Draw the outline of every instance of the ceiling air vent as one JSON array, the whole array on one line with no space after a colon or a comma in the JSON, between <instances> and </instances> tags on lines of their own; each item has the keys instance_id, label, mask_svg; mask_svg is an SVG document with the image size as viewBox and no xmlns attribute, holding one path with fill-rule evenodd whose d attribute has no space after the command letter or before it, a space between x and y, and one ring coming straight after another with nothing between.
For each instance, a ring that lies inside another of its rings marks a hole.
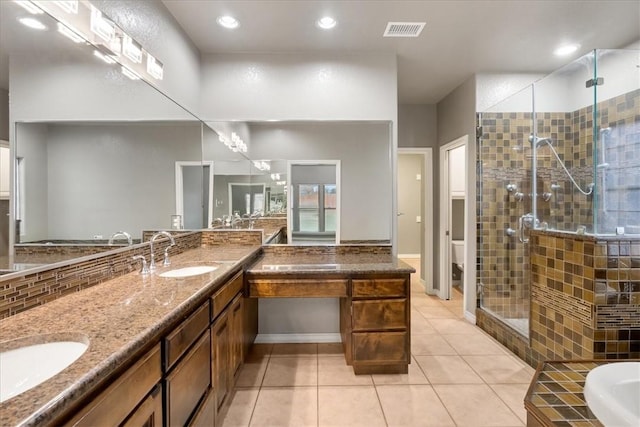
<instances>
[{"instance_id":1,"label":"ceiling air vent","mask_svg":"<svg viewBox=\"0 0 640 427\"><path fill-rule=\"evenodd\" d=\"M388 22L387 26L383 35L383 37L418 37L423 29L426 23L424 22Z\"/></svg>"}]
</instances>

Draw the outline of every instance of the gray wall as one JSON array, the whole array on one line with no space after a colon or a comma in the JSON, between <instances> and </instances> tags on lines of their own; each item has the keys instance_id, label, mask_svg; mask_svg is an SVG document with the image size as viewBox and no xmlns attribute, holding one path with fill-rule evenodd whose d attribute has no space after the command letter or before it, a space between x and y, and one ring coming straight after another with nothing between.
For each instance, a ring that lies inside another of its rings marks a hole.
<instances>
[{"instance_id":1,"label":"gray wall","mask_svg":"<svg viewBox=\"0 0 640 427\"><path fill-rule=\"evenodd\" d=\"M48 126L44 124L18 124L16 133L20 140L26 142L16 146L16 157L22 158L25 175L24 183L25 188L23 204L25 209L21 229L21 237L15 241L29 241L46 239L48 230L47 219L49 215L48 198L48 177L47 144Z\"/></svg>"},{"instance_id":2,"label":"gray wall","mask_svg":"<svg viewBox=\"0 0 640 427\"><path fill-rule=\"evenodd\" d=\"M7 90L0 88L0 140L9 141L9 94Z\"/></svg>"},{"instance_id":3,"label":"gray wall","mask_svg":"<svg viewBox=\"0 0 640 427\"><path fill-rule=\"evenodd\" d=\"M442 146L468 134L468 142L467 157L472 160L468 163L467 175L476 178L476 78L472 76L455 89L437 104L438 140L438 145ZM476 190L474 185L469 190L467 197L471 202L465 208L471 222L475 222L476 217L475 210ZM474 314L476 301L475 286L467 286L467 291L464 295L466 306ZM439 248L439 229L440 223L439 210L433 210L436 218L436 244L438 248L434 255L434 259L439 259L442 252L448 248ZM475 227L472 227L472 235L466 236L466 251L475 254L476 242ZM434 268L436 277L439 277L439 263L435 263ZM440 183L437 190L434 194L434 200L439 200L439 191ZM471 282L475 284L475 271L469 269L473 276ZM438 279L434 283L438 286Z\"/></svg>"},{"instance_id":4,"label":"gray wall","mask_svg":"<svg viewBox=\"0 0 640 427\"><path fill-rule=\"evenodd\" d=\"M424 205L421 198L415 196L421 193L424 195L424 176L419 182L416 178L417 174L423 175L423 156L412 154L398 154L398 211L404 215L398 217L398 254L419 254L423 253L424 235L425 226L424 221L425 216ZM416 218L419 214L423 219L420 223L416 222Z\"/></svg>"},{"instance_id":5,"label":"gray wall","mask_svg":"<svg viewBox=\"0 0 640 427\"><path fill-rule=\"evenodd\" d=\"M423 214L423 227L431 227L436 231L437 221L437 214L439 207L439 201L437 197L439 181L437 123L437 106L434 104L426 105L399 105L398 114L398 146L404 148L410 148L433 147L433 153L432 171L433 183L432 191L434 196L433 201L433 222L430 224L425 223L426 217L426 213ZM433 261L434 268L437 268L438 260L438 250L437 233L434 231L433 246L432 253L434 254ZM425 269L421 268L420 276L424 280L435 272L426 272ZM432 276L431 283L435 283L434 277L437 276Z\"/></svg>"},{"instance_id":6,"label":"gray wall","mask_svg":"<svg viewBox=\"0 0 640 427\"><path fill-rule=\"evenodd\" d=\"M398 147L406 148L423 147L438 147L437 122L437 107L435 104L423 105L401 105L398 106Z\"/></svg>"}]
</instances>

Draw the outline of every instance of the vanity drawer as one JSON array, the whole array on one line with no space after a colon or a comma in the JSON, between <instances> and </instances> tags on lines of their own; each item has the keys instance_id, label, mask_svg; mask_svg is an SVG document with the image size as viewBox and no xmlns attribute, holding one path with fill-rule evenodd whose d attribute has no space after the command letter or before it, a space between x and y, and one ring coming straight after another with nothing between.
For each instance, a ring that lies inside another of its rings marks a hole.
<instances>
[{"instance_id":1,"label":"vanity drawer","mask_svg":"<svg viewBox=\"0 0 640 427\"><path fill-rule=\"evenodd\" d=\"M376 330L407 329L407 308L406 299L391 299L389 300L372 300L352 301L352 319L353 331L362 330Z\"/></svg>"},{"instance_id":2,"label":"vanity drawer","mask_svg":"<svg viewBox=\"0 0 640 427\"><path fill-rule=\"evenodd\" d=\"M249 279L249 296L254 297L347 297L348 279L266 279Z\"/></svg>"},{"instance_id":3,"label":"vanity drawer","mask_svg":"<svg viewBox=\"0 0 640 427\"><path fill-rule=\"evenodd\" d=\"M409 360L408 343L408 337L407 332L355 332L352 334L353 356L354 363L359 362L394 363L403 362L407 364Z\"/></svg>"},{"instance_id":4,"label":"vanity drawer","mask_svg":"<svg viewBox=\"0 0 640 427\"><path fill-rule=\"evenodd\" d=\"M196 408L201 399L210 387L211 383L210 359L211 337L210 333L206 331L197 343L166 379L166 400L165 405L167 413L166 418L169 426L183 426Z\"/></svg>"},{"instance_id":5,"label":"vanity drawer","mask_svg":"<svg viewBox=\"0 0 640 427\"><path fill-rule=\"evenodd\" d=\"M181 324L168 336L164 339L165 353L165 363L166 369L168 372L174 364L188 349L209 325L209 303L207 301Z\"/></svg>"},{"instance_id":6,"label":"vanity drawer","mask_svg":"<svg viewBox=\"0 0 640 427\"><path fill-rule=\"evenodd\" d=\"M398 278L391 279L352 279L352 298L367 297L401 297L407 295L407 280Z\"/></svg>"},{"instance_id":7,"label":"vanity drawer","mask_svg":"<svg viewBox=\"0 0 640 427\"><path fill-rule=\"evenodd\" d=\"M91 427L99 425L119 425L131 414L134 409L156 385L160 381L162 373L161 366L160 345L157 345L110 385L92 401L88 404L66 425Z\"/></svg>"},{"instance_id":8,"label":"vanity drawer","mask_svg":"<svg viewBox=\"0 0 640 427\"><path fill-rule=\"evenodd\" d=\"M211 320L215 319L233 299L243 288L243 277L242 272L239 272L212 296L212 311Z\"/></svg>"}]
</instances>

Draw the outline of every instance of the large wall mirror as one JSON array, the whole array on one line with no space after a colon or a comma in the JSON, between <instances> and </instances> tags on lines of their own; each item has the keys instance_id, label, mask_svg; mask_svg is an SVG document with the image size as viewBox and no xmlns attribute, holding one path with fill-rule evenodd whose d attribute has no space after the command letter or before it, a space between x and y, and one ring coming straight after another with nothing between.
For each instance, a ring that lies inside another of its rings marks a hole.
<instances>
[{"instance_id":1,"label":"large wall mirror","mask_svg":"<svg viewBox=\"0 0 640 427\"><path fill-rule=\"evenodd\" d=\"M15 188L11 244L45 244L59 242L105 242L115 231L126 231L139 240L143 229L171 229L175 215L180 215L184 229L210 228L219 217L257 213L286 217L291 183L288 175L291 162L316 160L339 161L341 194L340 242L369 241L392 241L391 123L383 121L267 121L245 122L202 120L143 80L132 80L122 74L119 66L106 64L93 54L93 47L83 43L75 43L58 33L56 21L46 15L38 15L46 29L38 30L23 26L18 20L27 14L13 2L0 2L0 89L9 95L9 138L12 143ZM234 146L239 140L245 145L244 150ZM0 261L6 263L8 257L0 253Z\"/></svg>"}]
</instances>

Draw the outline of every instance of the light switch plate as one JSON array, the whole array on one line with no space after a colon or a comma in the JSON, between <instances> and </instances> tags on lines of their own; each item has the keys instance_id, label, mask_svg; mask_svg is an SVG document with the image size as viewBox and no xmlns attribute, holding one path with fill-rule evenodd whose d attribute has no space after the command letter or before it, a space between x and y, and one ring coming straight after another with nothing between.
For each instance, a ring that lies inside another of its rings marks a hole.
<instances>
[{"instance_id":1,"label":"light switch plate","mask_svg":"<svg viewBox=\"0 0 640 427\"><path fill-rule=\"evenodd\" d=\"M421 216L417 216L416 218L416 222L419 223L421 223Z\"/></svg>"},{"instance_id":2,"label":"light switch plate","mask_svg":"<svg viewBox=\"0 0 640 427\"><path fill-rule=\"evenodd\" d=\"M416 180L420 181L421 179L421 174L417 174L416 176Z\"/></svg>"}]
</instances>

